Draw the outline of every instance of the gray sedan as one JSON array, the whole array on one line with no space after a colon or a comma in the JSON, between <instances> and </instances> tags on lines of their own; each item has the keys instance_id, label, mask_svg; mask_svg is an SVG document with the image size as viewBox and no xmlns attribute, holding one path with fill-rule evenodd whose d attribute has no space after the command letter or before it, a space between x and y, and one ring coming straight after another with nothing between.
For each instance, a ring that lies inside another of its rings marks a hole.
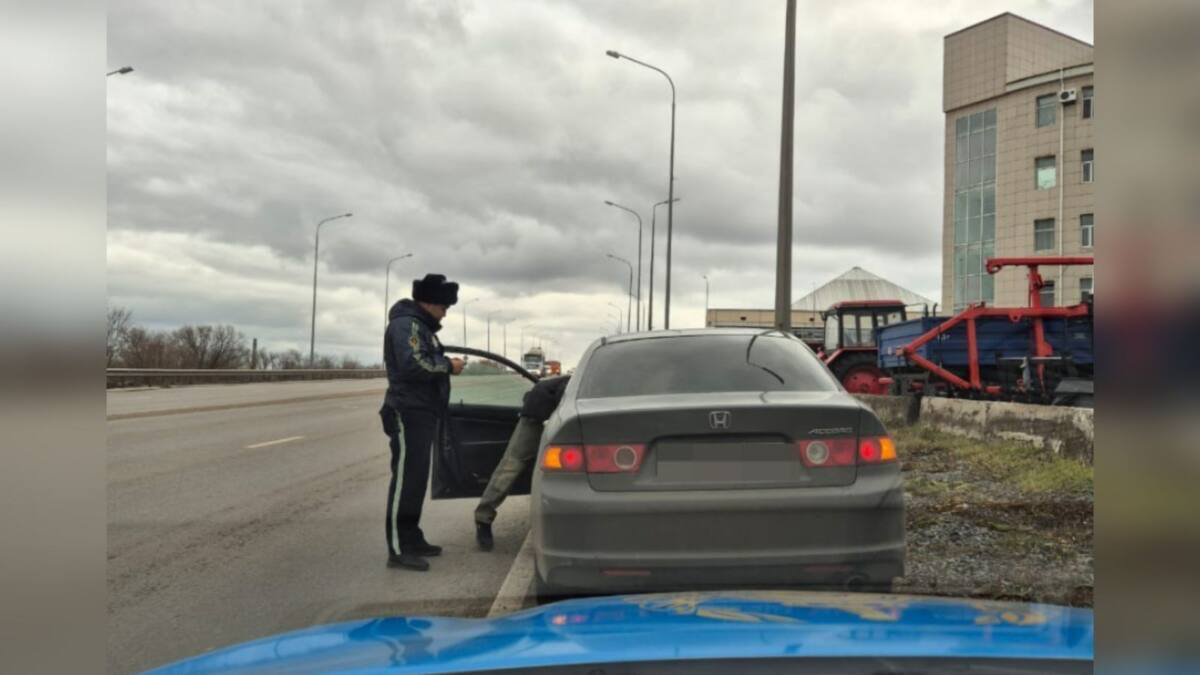
<instances>
[{"instance_id":1,"label":"gray sedan","mask_svg":"<svg viewBox=\"0 0 1200 675\"><path fill-rule=\"evenodd\" d=\"M884 588L903 573L905 544L902 479L896 449L876 415L843 388L808 347L789 334L749 329L708 329L633 334L599 339L586 350L555 414L547 421L532 479L532 523L539 595L548 596L577 592L636 591L725 586L787 586L806 585ZM477 495L498 460L515 420L515 410L488 406L455 406L438 454L434 498Z\"/></svg>"}]
</instances>

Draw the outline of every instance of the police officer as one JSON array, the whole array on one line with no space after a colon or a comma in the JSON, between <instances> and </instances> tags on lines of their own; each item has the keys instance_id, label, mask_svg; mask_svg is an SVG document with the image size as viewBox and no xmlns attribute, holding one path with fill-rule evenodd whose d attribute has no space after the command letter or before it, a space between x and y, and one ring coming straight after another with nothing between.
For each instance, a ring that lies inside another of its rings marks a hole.
<instances>
[{"instance_id":1,"label":"police officer","mask_svg":"<svg viewBox=\"0 0 1200 675\"><path fill-rule=\"evenodd\" d=\"M477 543L484 552L492 550L494 542L491 526L496 516L496 509L504 501L516 479L535 461L545 423L559 405L570 377L564 376L541 380L525 394L517 425L509 441L502 459L494 471L475 511Z\"/></svg>"},{"instance_id":2,"label":"police officer","mask_svg":"<svg viewBox=\"0 0 1200 675\"><path fill-rule=\"evenodd\" d=\"M439 425L447 410L450 392L449 376L462 372L463 360L456 358L447 358L436 335L449 308L457 302L458 284L447 281L443 274L427 274L424 278L413 282L412 298L400 300L390 309L384 344L384 357L388 379L388 390L380 412L385 432L390 438L391 460L391 478L388 491L386 534L388 549L388 566L424 571L430 567L426 557L440 555L442 548L427 542L419 525L431 464L431 451Z\"/></svg>"}]
</instances>

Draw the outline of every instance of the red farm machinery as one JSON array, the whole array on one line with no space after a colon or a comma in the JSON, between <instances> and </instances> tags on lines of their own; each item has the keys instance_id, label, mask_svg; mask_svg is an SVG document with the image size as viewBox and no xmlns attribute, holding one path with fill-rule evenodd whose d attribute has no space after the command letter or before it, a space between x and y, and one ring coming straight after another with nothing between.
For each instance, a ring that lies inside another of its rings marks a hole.
<instances>
[{"instance_id":1,"label":"red farm machinery","mask_svg":"<svg viewBox=\"0 0 1200 675\"><path fill-rule=\"evenodd\" d=\"M1054 307L1042 305L1044 282L1039 266L1094 265L1093 257L1046 257L992 258L985 261L988 274L995 274L1005 267L1027 267L1029 306L1018 308L990 307L983 303L971 304L953 316L943 317L924 311L919 318L908 319L908 308L899 301L840 302L825 313L826 337L822 357L849 392L869 394L918 392L937 395L1069 405L1093 405L1093 300L1089 293L1076 305Z\"/></svg>"}]
</instances>

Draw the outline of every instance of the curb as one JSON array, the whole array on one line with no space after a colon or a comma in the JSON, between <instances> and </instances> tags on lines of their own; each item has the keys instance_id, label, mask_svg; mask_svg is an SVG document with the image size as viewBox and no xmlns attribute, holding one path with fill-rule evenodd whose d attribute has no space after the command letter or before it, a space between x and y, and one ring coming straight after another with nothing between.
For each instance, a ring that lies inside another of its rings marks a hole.
<instances>
[{"instance_id":1,"label":"curb","mask_svg":"<svg viewBox=\"0 0 1200 675\"><path fill-rule=\"evenodd\" d=\"M534 573L536 575L531 530L526 536L509 572L501 586L493 603L487 614L487 618L494 618L506 615L529 606L527 602L531 597Z\"/></svg>"}]
</instances>

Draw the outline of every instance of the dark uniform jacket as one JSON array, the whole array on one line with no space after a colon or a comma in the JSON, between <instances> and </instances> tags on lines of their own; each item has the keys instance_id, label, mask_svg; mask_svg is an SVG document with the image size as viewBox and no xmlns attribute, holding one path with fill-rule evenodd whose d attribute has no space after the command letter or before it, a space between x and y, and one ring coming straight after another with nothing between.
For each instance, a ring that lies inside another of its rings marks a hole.
<instances>
[{"instance_id":1,"label":"dark uniform jacket","mask_svg":"<svg viewBox=\"0 0 1200 675\"><path fill-rule=\"evenodd\" d=\"M389 323L385 333L384 348L384 359L387 371L388 387L385 402L386 406L396 410L411 409L427 410L441 415L446 411L449 402L451 365L436 334L442 327L437 320L412 300L404 299L394 304L389 313Z\"/></svg>"}]
</instances>

